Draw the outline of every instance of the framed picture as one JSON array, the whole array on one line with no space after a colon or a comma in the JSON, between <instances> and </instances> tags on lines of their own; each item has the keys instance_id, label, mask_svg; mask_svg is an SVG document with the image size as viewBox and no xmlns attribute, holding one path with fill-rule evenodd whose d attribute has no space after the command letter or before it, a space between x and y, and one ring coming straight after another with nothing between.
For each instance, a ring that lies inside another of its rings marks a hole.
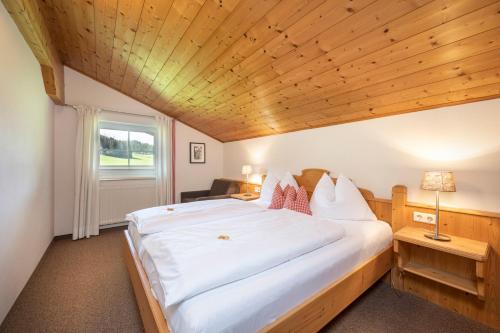
<instances>
[{"instance_id":1,"label":"framed picture","mask_svg":"<svg viewBox=\"0 0 500 333\"><path fill-rule=\"evenodd\" d=\"M205 143L200 143L190 142L190 163L205 163Z\"/></svg>"}]
</instances>

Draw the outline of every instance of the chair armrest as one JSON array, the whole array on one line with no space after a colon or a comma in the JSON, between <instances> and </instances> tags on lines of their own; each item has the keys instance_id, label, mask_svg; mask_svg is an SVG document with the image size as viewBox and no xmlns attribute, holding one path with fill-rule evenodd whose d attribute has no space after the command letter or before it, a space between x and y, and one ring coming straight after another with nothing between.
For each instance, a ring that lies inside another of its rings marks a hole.
<instances>
[{"instance_id":1,"label":"chair armrest","mask_svg":"<svg viewBox=\"0 0 500 333\"><path fill-rule=\"evenodd\" d=\"M229 194L223 194L225 195L209 196L199 197L194 200L196 201L209 200L226 199L231 197L231 195Z\"/></svg>"},{"instance_id":2,"label":"chair armrest","mask_svg":"<svg viewBox=\"0 0 500 333\"><path fill-rule=\"evenodd\" d=\"M181 192L181 203L186 202L186 199L195 199L195 198L208 196L210 191L208 190L201 190L199 191L193 191Z\"/></svg>"}]
</instances>

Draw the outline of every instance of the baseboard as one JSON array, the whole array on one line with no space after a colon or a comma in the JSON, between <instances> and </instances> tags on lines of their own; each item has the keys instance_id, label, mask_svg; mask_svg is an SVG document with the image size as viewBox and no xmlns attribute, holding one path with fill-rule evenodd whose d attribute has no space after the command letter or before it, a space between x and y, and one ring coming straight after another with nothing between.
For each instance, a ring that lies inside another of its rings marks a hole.
<instances>
[{"instance_id":1,"label":"baseboard","mask_svg":"<svg viewBox=\"0 0 500 333\"><path fill-rule=\"evenodd\" d=\"M102 230L110 229L115 228L120 228L127 227L128 225L128 221L123 221L125 222L120 222L106 225L100 226L99 229ZM65 234L61 235L58 235L53 237L53 241L61 240L66 239L72 239L72 234Z\"/></svg>"}]
</instances>

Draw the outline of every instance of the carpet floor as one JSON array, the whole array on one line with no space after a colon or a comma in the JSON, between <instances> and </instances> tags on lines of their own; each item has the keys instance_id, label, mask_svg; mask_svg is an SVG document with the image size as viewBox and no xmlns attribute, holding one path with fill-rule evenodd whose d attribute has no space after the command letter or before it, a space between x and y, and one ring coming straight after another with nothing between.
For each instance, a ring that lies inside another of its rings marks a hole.
<instances>
[{"instance_id":1,"label":"carpet floor","mask_svg":"<svg viewBox=\"0 0 500 333\"><path fill-rule=\"evenodd\" d=\"M122 229L109 229L102 232L100 236L75 242L68 239L57 240L53 242L9 313L0 327L0 332L143 332L142 324L126 268L121 257L121 245ZM451 332L456 333L481 332L495 332L494 330L447 310L405 293L399 294L393 291L387 284L377 283L322 330L322 333L339 332L358 332L362 333L381 332Z\"/></svg>"}]
</instances>

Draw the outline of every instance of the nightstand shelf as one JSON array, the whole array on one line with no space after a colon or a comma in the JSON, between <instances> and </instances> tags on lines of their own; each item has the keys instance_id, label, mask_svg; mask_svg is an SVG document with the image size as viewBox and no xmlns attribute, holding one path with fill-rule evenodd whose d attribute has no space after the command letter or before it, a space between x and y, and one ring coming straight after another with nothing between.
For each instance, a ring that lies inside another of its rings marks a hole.
<instances>
[{"instance_id":1,"label":"nightstand shelf","mask_svg":"<svg viewBox=\"0 0 500 333\"><path fill-rule=\"evenodd\" d=\"M466 292L474 295L478 295L476 284L473 280L466 279L442 270L436 269L428 266L413 262L411 262L402 267L401 267L403 271L411 273L434 281L443 284Z\"/></svg>"},{"instance_id":2,"label":"nightstand shelf","mask_svg":"<svg viewBox=\"0 0 500 333\"><path fill-rule=\"evenodd\" d=\"M394 250L396 254L398 270L403 274L410 273L459 290L475 295L482 300L486 298L484 280L486 271L485 267L489 253L489 243L453 236L450 242L441 242L426 238L424 234L427 230L411 227L405 227L394 233ZM449 271L451 259L453 259L453 271ZM429 260L430 256L435 259Z\"/></svg>"}]
</instances>

